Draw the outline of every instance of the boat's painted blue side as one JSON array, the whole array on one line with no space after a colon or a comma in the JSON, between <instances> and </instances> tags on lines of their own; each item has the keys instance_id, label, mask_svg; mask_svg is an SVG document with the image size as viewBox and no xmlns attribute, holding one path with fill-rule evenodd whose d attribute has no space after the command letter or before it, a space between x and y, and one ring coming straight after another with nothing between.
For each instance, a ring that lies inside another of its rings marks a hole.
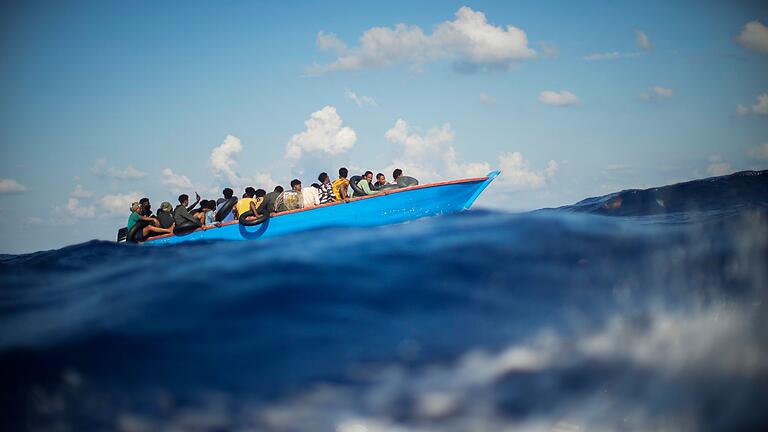
<instances>
[{"instance_id":1,"label":"boat's painted blue side","mask_svg":"<svg viewBox=\"0 0 768 432\"><path fill-rule=\"evenodd\" d=\"M213 240L217 239L244 240L273 237L303 231L333 226L360 227L393 224L428 216L458 212L469 208L480 194L499 173L495 171L482 178L462 180L424 185L395 190L372 196L352 199L349 203L337 203L277 214L258 226L245 226L235 222L216 227L210 226L185 234L161 236L143 243L149 245L164 245L197 240Z\"/></svg>"}]
</instances>

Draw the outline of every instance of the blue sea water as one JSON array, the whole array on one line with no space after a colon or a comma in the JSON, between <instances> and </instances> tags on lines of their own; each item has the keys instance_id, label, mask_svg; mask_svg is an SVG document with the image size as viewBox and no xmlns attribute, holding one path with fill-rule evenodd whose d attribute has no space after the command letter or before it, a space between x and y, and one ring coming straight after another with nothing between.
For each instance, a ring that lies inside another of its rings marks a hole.
<instances>
[{"instance_id":1,"label":"blue sea water","mask_svg":"<svg viewBox=\"0 0 768 432\"><path fill-rule=\"evenodd\" d=\"M152 248L96 241L33 254L0 256L0 425L3 430L103 431L327 431L350 432L409 431L764 430L768 424L768 324L765 300L768 277L768 171L750 172L642 191L627 191L582 201L572 206L520 214L479 210L370 229L331 229L254 242L211 242Z\"/></svg>"}]
</instances>

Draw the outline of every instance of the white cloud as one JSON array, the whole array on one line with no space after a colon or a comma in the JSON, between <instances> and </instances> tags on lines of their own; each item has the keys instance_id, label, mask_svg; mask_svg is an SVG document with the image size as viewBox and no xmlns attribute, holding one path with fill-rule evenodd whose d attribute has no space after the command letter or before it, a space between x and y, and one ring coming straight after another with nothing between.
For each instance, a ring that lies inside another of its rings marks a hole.
<instances>
[{"instance_id":1,"label":"white cloud","mask_svg":"<svg viewBox=\"0 0 768 432\"><path fill-rule=\"evenodd\" d=\"M525 160L520 152L507 152L499 155L499 166L502 174L499 178L499 182L511 190L525 190L538 189L544 187L549 179L553 177L560 166L556 161L550 160L545 169L539 171L535 171L530 168L529 163Z\"/></svg>"},{"instance_id":2,"label":"white cloud","mask_svg":"<svg viewBox=\"0 0 768 432\"><path fill-rule=\"evenodd\" d=\"M432 35L426 35L420 27L406 24L397 24L393 27L376 27L366 30L360 38L358 46L349 50L335 35L318 34L317 44L321 49L334 50L338 57L330 64L318 65L308 68L307 73L314 74L343 70L353 70L386 67L401 63L407 63L415 70L420 70L425 62L442 59L451 59L460 65L468 65L476 67L508 67L512 62L536 57L536 51L528 47L528 40L525 31L507 24L506 28L489 24L484 13L472 9L465 6L457 10L454 21L445 21L435 26Z\"/></svg>"},{"instance_id":3,"label":"white cloud","mask_svg":"<svg viewBox=\"0 0 768 432\"><path fill-rule=\"evenodd\" d=\"M617 59L621 56L619 52L606 52L604 53L594 53L583 57L584 60L591 61L608 60Z\"/></svg>"},{"instance_id":4,"label":"white cloud","mask_svg":"<svg viewBox=\"0 0 768 432\"><path fill-rule=\"evenodd\" d=\"M669 98L674 94L672 89L659 86L655 86L650 88L648 92L644 92L639 95L640 99L644 101L650 101L662 98Z\"/></svg>"},{"instance_id":5,"label":"white cloud","mask_svg":"<svg viewBox=\"0 0 768 432\"><path fill-rule=\"evenodd\" d=\"M145 194L138 192L131 192L123 194L108 194L103 196L100 200L100 202L108 215L123 215L127 216L130 212L130 205L134 202L138 202L140 198L145 196Z\"/></svg>"},{"instance_id":6,"label":"white cloud","mask_svg":"<svg viewBox=\"0 0 768 432\"><path fill-rule=\"evenodd\" d=\"M0 194L12 194L25 192L27 189L27 187L19 183L13 179L0 179Z\"/></svg>"},{"instance_id":7,"label":"white cloud","mask_svg":"<svg viewBox=\"0 0 768 432\"><path fill-rule=\"evenodd\" d=\"M743 105L739 104L736 109L738 115L746 115L751 113L758 115L768 115L768 93L762 93L757 96L756 101L751 107L747 107Z\"/></svg>"},{"instance_id":8,"label":"white cloud","mask_svg":"<svg viewBox=\"0 0 768 432\"><path fill-rule=\"evenodd\" d=\"M223 179L229 187L248 186L268 187L277 184L268 173L257 173L251 176L238 174L237 170L238 164L236 158L242 151L243 147L241 141L238 137L231 135L227 135L222 143L213 149L209 158L209 167L214 177ZM171 172L167 175L165 169L163 172L164 177L163 182L168 186L180 189L186 189L193 186L191 181L187 177L173 173L169 168L165 168ZM218 193L217 188L213 187L208 188L203 187L200 192L209 193Z\"/></svg>"},{"instance_id":9,"label":"white cloud","mask_svg":"<svg viewBox=\"0 0 768 432\"><path fill-rule=\"evenodd\" d=\"M93 196L93 192L87 190L83 188L82 184L78 184L72 192L70 192L70 196L76 198L89 198Z\"/></svg>"},{"instance_id":10,"label":"white cloud","mask_svg":"<svg viewBox=\"0 0 768 432\"><path fill-rule=\"evenodd\" d=\"M768 141L759 146L752 148L749 152L750 156L756 159L761 160L768 160Z\"/></svg>"},{"instance_id":11,"label":"white cloud","mask_svg":"<svg viewBox=\"0 0 768 432\"><path fill-rule=\"evenodd\" d=\"M652 49L652 45L648 37L644 31L639 30L635 30L636 41L636 45L640 48L646 51L650 51Z\"/></svg>"},{"instance_id":12,"label":"white cloud","mask_svg":"<svg viewBox=\"0 0 768 432\"><path fill-rule=\"evenodd\" d=\"M144 178L147 174L137 169L130 165L122 169L108 165L106 158L102 158L95 161L95 162L92 168L92 172L99 177L107 177L122 180L134 180Z\"/></svg>"},{"instance_id":13,"label":"white cloud","mask_svg":"<svg viewBox=\"0 0 768 432\"><path fill-rule=\"evenodd\" d=\"M479 98L480 103L484 105L495 105L496 101L496 98L492 96L485 93L480 93Z\"/></svg>"},{"instance_id":14,"label":"white cloud","mask_svg":"<svg viewBox=\"0 0 768 432\"><path fill-rule=\"evenodd\" d=\"M69 212L74 216L78 218L94 218L96 215L96 209L93 205L87 206L80 206L79 200L72 197L68 199L66 207Z\"/></svg>"},{"instance_id":15,"label":"white cloud","mask_svg":"<svg viewBox=\"0 0 768 432\"><path fill-rule=\"evenodd\" d=\"M539 97L539 101L545 104L557 106L568 106L578 104L581 102L576 95L568 91L562 90L558 92L556 91L544 91L540 93Z\"/></svg>"},{"instance_id":16,"label":"white cloud","mask_svg":"<svg viewBox=\"0 0 768 432\"><path fill-rule=\"evenodd\" d=\"M162 184L174 192L179 192L192 189L193 188L192 183L188 177L186 176L175 173L170 168L166 168L162 170Z\"/></svg>"},{"instance_id":17,"label":"white cloud","mask_svg":"<svg viewBox=\"0 0 768 432\"><path fill-rule=\"evenodd\" d=\"M292 136L286 147L286 159L299 159L303 153L323 153L331 155L336 155L347 151L353 147L357 139L355 131L351 128L342 126L343 121L336 111L336 107L326 106L320 110L312 113L310 118L305 121L306 130Z\"/></svg>"},{"instance_id":18,"label":"white cloud","mask_svg":"<svg viewBox=\"0 0 768 432\"><path fill-rule=\"evenodd\" d=\"M720 176L728 174L732 172L732 168L730 164L722 159L721 155L712 155L709 159L710 164L708 166L707 171L710 175L715 176Z\"/></svg>"},{"instance_id":19,"label":"white cloud","mask_svg":"<svg viewBox=\"0 0 768 432\"><path fill-rule=\"evenodd\" d=\"M449 123L431 129L423 133L412 131L407 122L402 119L398 119L393 127L385 133L385 138L390 142L399 146L395 151L398 156L387 169L402 168L406 174L419 178L422 182L464 177L478 177L486 174L492 169L488 163L464 163L459 161L458 153L450 143L454 140L454 133Z\"/></svg>"},{"instance_id":20,"label":"white cloud","mask_svg":"<svg viewBox=\"0 0 768 432\"><path fill-rule=\"evenodd\" d=\"M358 107L362 107L366 105L373 106L377 106L376 102L371 96L358 95L354 92L346 88L345 93L345 98L354 102Z\"/></svg>"},{"instance_id":21,"label":"white cloud","mask_svg":"<svg viewBox=\"0 0 768 432\"><path fill-rule=\"evenodd\" d=\"M347 51L346 45L334 34L327 34L321 31L320 31L317 36L316 42L319 49L324 50L332 50L340 55Z\"/></svg>"},{"instance_id":22,"label":"white cloud","mask_svg":"<svg viewBox=\"0 0 768 432\"><path fill-rule=\"evenodd\" d=\"M757 20L747 23L737 39L738 43L750 50L762 53L768 53L768 28Z\"/></svg>"},{"instance_id":23,"label":"white cloud","mask_svg":"<svg viewBox=\"0 0 768 432\"><path fill-rule=\"evenodd\" d=\"M233 156L238 154L242 151L242 147L240 139L232 135L227 135L223 143L213 149L209 158L209 166L214 175L225 177L230 183L234 184L238 182L239 177L234 169L238 166Z\"/></svg>"}]
</instances>

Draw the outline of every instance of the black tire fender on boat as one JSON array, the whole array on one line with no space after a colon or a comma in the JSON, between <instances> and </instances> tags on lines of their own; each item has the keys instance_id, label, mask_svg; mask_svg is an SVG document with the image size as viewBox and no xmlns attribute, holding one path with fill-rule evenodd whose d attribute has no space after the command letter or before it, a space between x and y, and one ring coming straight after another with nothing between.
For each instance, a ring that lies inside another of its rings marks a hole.
<instances>
[{"instance_id":1,"label":"black tire fender on boat","mask_svg":"<svg viewBox=\"0 0 768 432\"><path fill-rule=\"evenodd\" d=\"M259 225L266 221L269 217L269 214L260 215L258 218L249 220L245 218L256 215L251 210L245 212L239 216L238 220L241 225L248 226L254 226Z\"/></svg>"},{"instance_id":2,"label":"black tire fender on boat","mask_svg":"<svg viewBox=\"0 0 768 432\"><path fill-rule=\"evenodd\" d=\"M201 225L195 224L190 222L190 223L185 224L181 225L176 225L173 231L174 234L181 234L193 231L201 227Z\"/></svg>"},{"instance_id":3,"label":"black tire fender on boat","mask_svg":"<svg viewBox=\"0 0 768 432\"><path fill-rule=\"evenodd\" d=\"M128 243L138 243L135 239L136 233L137 235L138 230L143 228L142 224L136 221L130 230L128 230L126 235L125 242Z\"/></svg>"},{"instance_id":4,"label":"black tire fender on boat","mask_svg":"<svg viewBox=\"0 0 768 432\"><path fill-rule=\"evenodd\" d=\"M231 197L223 203L219 209L214 216L214 220L218 222L222 222L225 217L231 212L238 200L236 197Z\"/></svg>"},{"instance_id":5,"label":"black tire fender on boat","mask_svg":"<svg viewBox=\"0 0 768 432\"><path fill-rule=\"evenodd\" d=\"M358 197L367 195L357 184L362 178L362 176L357 175L350 177L350 186L353 191L353 197Z\"/></svg>"}]
</instances>

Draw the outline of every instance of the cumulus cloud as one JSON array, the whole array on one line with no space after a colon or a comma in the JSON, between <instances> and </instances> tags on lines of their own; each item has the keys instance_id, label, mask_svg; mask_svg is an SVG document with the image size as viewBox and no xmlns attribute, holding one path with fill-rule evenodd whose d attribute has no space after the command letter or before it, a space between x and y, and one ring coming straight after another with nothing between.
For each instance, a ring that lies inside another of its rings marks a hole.
<instances>
[{"instance_id":1,"label":"cumulus cloud","mask_svg":"<svg viewBox=\"0 0 768 432\"><path fill-rule=\"evenodd\" d=\"M710 165L708 165L707 172L712 176L720 176L732 173L732 168L730 164L722 159L721 155L714 155L709 158Z\"/></svg>"},{"instance_id":2,"label":"cumulus cloud","mask_svg":"<svg viewBox=\"0 0 768 432\"><path fill-rule=\"evenodd\" d=\"M759 146L750 149L749 153L752 158L759 160L768 160L768 141Z\"/></svg>"},{"instance_id":3,"label":"cumulus cloud","mask_svg":"<svg viewBox=\"0 0 768 432\"><path fill-rule=\"evenodd\" d=\"M617 59L621 56L619 52L615 51L614 52L596 53L590 54L583 57L584 60L591 61L608 60Z\"/></svg>"},{"instance_id":4,"label":"cumulus cloud","mask_svg":"<svg viewBox=\"0 0 768 432\"><path fill-rule=\"evenodd\" d=\"M312 113L309 119L305 121L306 130L292 136L286 147L286 159L299 159L305 153L318 153L332 155L337 155L347 151L353 147L357 139L357 135L352 128L342 126L343 120L338 114L335 107L326 106L320 110Z\"/></svg>"},{"instance_id":5,"label":"cumulus cloud","mask_svg":"<svg viewBox=\"0 0 768 432\"><path fill-rule=\"evenodd\" d=\"M644 101L650 101L662 98L669 98L674 94L672 89L659 86L655 86L650 88L647 92L644 92L639 95L640 99Z\"/></svg>"},{"instance_id":6,"label":"cumulus cloud","mask_svg":"<svg viewBox=\"0 0 768 432\"><path fill-rule=\"evenodd\" d=\"M358 107L362 107L367 105L372 106L377 106L376 102L371 96L358 95L354 92L346 88L345 93L345 98L354 102Z\"/></svg>"},{"instance_id":7,"label":"cumulus cloud","mask_svg":"<svg viewBox=\"0 0 768 432\"><path fill-rule=\"evenodd\" d=\"M0 179L0 194L13 194L25 192L27 189L27 187L19 183L13 179Z\"/></svg>"},{"instance_id":8,"label":"cumulus cloud","mask_svg":"<svg viewBox=\"0 0 768 432\"><path fill-rule=\"evenodd\" d=\"M761 115L768 115L768 93L762 93L757 96L756 101L751 107L749 107L739 104L736 109L738 115L744 115L750 114Z\"/></svg>"},{"instance_id":9,"label":"cumulus cloud","mask_svg":"<svg viewBox=\"0 0 768 432\"><path fill-rule=\"evenodd\" d=\"M405 120L399 118L393 127L385 133L385 138L390 142L399 146L396 149L398 156L388 169L401 168L408 174L427 181L437 181L454 178L482 177L494 169L488 162L463 162L452 144L455 134L450 124L447 123L439 127L434 127L424 132L412 130ZM551 159L545 168L537 171L530 168L530 165L518 151L499 154L498 166L503 173L497 181L498 185L508 191L529 190L543 188L555 174L558 168L558 163Z\"/></svg>"},{"instance_id":10,"label":"cumulus cloud","mask_svg":"<svg viewBox=\"0 0 768 432\"><path fill-rule=\"evenodd\" d=\"M560 165L555 160L550 160L547 165L543 170L536 171L531 169L528 163L520 152L508 152L499 155L499 164L502 174L499 178L500 183L512 190L529 190L542 188L546 185L548 180L554 176Z\"/></svg>"},{"instance_id":11,"label":"cumulus cloud","mask_svg":"<svg viewBox=\"0 0 768 432\"><path fill-rule=\"evenodd\" d=\"M106 177L121 180L134 180L144 178L147 174L129 165L125 168L119 168L108 165L106 157L96 160L92 168L92 172L99 177Z\"/></svg>"},{"instance_id":12,"label":"cumulus cloud","mask_svg":"<svg viewBox=\"0 0 768 432\"><path fill-rule=\"evenodd\" d=\"M174 192L179 192L192 189L192 183L190 179L186 176L175 173L170 168L166 168L162 170L162 184L169 189Z\"/></svg>"},{"instance_id":13,"label":"cumulus cloud","mask_svg":"<svg viewBox=\"0 0 768 432\"><path fill-rule=\"evenodd\" d=\"M85 189L81 184L78 184L72 192L70 192L70 196L76 198L89 198L93 196L93 192L90 191Z\"/></svg>"},{"instance_id":14,"label":"cumulus cloud","mask_svg":"<svg viewBox=\"0 0 768 432\"><path fill-rule=\"evenodd\" d=\"M465 6L456 11L454 21L445 21L435 26L431 35L425 34L421 28L415 25L397 24L393 27L376 27L366 30L360 38L358 46L350 49L334 35L322 33L318 34L317 45L322 49L335 51L337 58L332 63L312 66L306 70L310 75L342 70L355 70L386 67L401 63L408 63L413 70L420 70L423 64L429 61L444 59L451 59L458 65L473 67L508 67L512 62L534 58L537 52L529 47L526 32L509 24L505 27L490 25L484 13Z\"/></svg>"},{"instance_id":15,"label":"cumulus cloud","mask_svg":"<svg viewBox=\"0 0 768 432\"><path fill-rule=\"evenodd\" d=\"M567 106L579 104L580 102L579 98L574 94L568 91L562 90L560 91L545 91L541 92L538 98L540 102L548 105L559 106Z\"/></svg>"},{"instance_id":16,"label":"cumulus cloud","mask_svg":"<svg viewBox=\"0 0 768 432\"><path fill-rule=\"evenodd\" d=\"M129 192L122 194L119 193L115 194L108 194L103 196L100 200L100 202L105 211L105 214L110 215L128 215L130 211L130 205L134 202L138 202L143 197L147 195L139 192Z\"/></svg>"},{"instance_id":17,"label":"cumulus cloud","mask_svg":"<svg viewBox=\"0 0 768 432\"><path fill-rule=\"evenodd\" d=\"M485 93L480 93L479 98L480 103L484 105L495 105L496 101L496 98L492 96Z\"/></svg>"},{"instance_id":18,"label":"cumulus cloud","mask_svg":"<svg viewBox=\"0 0 768 432\"><path fill-rule=\"evenodd\" d=\"M327 34L321 31L318 34L316 39L317 47L322 50L332 50L340 55L346 52L347 50L346 44L339 39L335 34Z\"/></svg>"},{"instance_id":19,"label":"cumulus cloud","mask_svg":"<svg viewBox=\"0 0 768 432\"><path fill-rule=\"evenodd\" d=\"M96 210L95 206L91 205L87 206L81 206L78 198L70 197L67 202L66 208L72 215L78 218L86 218L88 219L96 217Z\"/></svg>"},{"instance_id":20,"label":"cumulus cloud","mask_svg":"<svg viewBox=\"0 0 768 432\"><path fill-rule=\"evenodd\" d=\"M226 182L228 186L252 186L259 185L262 187L269 187L277 184L268 173L257 173L253 175L242 175L237 172L238 163L236 159L243 149L241 141L238 137L231 135L227 135L222 143L213 149L209 158L209 167L214 177L222 179ZM164 170L164 180L173 181L173 184L179 187L186 187L187 181L191 186L191 181L185 176L180 176L171 172L172 176L166 176Z\"/></svg>"},{"instance_id":21,"label":"cumulus cloud","mask_svg":"<svg viewBox=\"0 0 768 432\"><path fill-rule=\"evenodd\" d=\"M635 39L637 47L645 51L649 51L652 50L652 45L648 37L644 31L639 30L635 30Z\"/></svg>"},{"instance_id":22,"label":"cumulus cloud","mask_svg":"<svg viewBox=\"0 0 768 432\"><path fill-rule=\"evenodd\" d=\"M490 165L484 162L464 163L460 161L458 153L450 143L454 140L454 133L450 124L446 123L439 127L435 127L425 132L413 131L405 120L399 118L393 127L385 132L385 139L391 143L397 145L396 152L398 156L387 170L397 167L403 169L406 173L428 181L433 181L459 177L476 177L484 175L491 171Z\"/></svg>"},{"instance_id":23,"label":"cumulus cloud","mask_svg":"<svg viewBox=\"0 0 768 432\"><path fill-rule=\"evenodd\" d=\"M768 27L756 20L746 24L737 39L737 42L745 48L760 53L768 53Z\"/></svg>"}]
</instances>

